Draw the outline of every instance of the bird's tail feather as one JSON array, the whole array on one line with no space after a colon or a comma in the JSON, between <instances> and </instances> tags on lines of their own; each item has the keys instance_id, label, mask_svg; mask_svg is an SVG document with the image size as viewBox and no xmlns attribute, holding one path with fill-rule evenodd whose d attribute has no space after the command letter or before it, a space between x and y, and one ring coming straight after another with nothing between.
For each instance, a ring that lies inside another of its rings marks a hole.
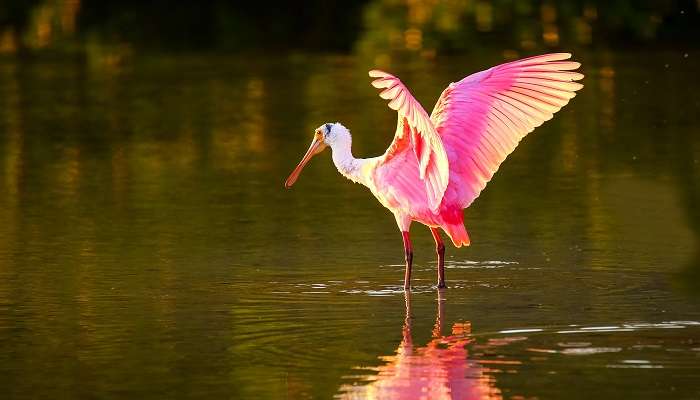
<instances>
[{"instance_id":1,"label":"bird's tail feather","mask_svg":"<svg viewBox=\"0 0 700 400\"><path fill-rule=\"evenodd\" d=\"M455 247L468 246L470 245L470 241L469 236L463 223L459 222L461 223L456 224L444 225L443 228L448 235L451 239Z\"/></svg>"}]
</instances>

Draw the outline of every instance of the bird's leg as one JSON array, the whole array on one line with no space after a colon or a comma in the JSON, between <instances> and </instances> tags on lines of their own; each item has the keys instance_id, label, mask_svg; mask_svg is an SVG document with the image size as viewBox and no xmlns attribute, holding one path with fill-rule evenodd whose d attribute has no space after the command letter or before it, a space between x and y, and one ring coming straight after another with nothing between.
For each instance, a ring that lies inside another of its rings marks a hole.
<instances>
[{"instance_id":1,"label":"bird's leg","mask_svg":"<svg viewBox=\"0 0 700 400\"><path fill-rule=\"evenodd\" d=\"M411 275L413 255L412 245L410 240L409 231L402 231L403 242L405 251L405 257L406 265L404 283L404 289L409 290L410 286Z\"/></svg>"},{"instance_id":2,"label":"bird's leg","mask_svg":"<svg viewBox=\"0 0 700 400\"><path fill-rule=\"evenodd\" d=\"M444 264L445 246L440 236L438 228L431 227L430 229L436 244L436 251L438 258L438 267L437 271L438 279L438 288L446 288L445 279Z\"/></svg>"}]
</instances>

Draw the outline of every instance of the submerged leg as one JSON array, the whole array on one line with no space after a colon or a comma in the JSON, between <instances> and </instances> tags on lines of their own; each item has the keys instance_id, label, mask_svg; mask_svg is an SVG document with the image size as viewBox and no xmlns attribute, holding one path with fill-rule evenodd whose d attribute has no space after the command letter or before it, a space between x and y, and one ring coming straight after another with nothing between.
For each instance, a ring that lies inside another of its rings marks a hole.
<instances>
[{"instance_id":1,"label":"submerged leg","mask_svg":"<svg viewBox=\"0 0 700 400\"><path fill-rule=\"evenodd\" d=\"M406 265L404 283L404 289L409 290L410 286L411 275L413 254L412 245L410 240L409 231L402 231L403 242L405 251L405 257Z\"/></svg>"},{"instance_id":2,"label":"submerged leg","mask_svg":"<svg viewBox=\"0 0 700 400\"><path fill-rule=\"evenodd\" d=\"M440 236L438 228L431 227L430 229L436 244L436 251L438 258L438 267L437 271L438 279L438 288L446 288L445 279L444 264L445 246Z\"/></svg>"}]
</instances>

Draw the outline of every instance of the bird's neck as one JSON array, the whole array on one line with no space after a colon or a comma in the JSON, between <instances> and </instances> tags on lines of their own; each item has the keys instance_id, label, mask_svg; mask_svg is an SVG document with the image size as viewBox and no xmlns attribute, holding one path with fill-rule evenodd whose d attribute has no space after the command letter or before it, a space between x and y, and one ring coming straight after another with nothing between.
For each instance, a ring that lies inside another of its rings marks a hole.
<instances>
[{"instance_id":1,"label":"bird's neck","mask_svg":"<svg viewBox=\"0 0 700 400\"><path fill-rule=\"evenodd\" d=\"M352 142L350 136L348 136L340 138L331 144L333 162L340 173L347 178L356 183L365 183L362 176L361 171L364 159L356 159L352 154L351 148Z\"/></svg>"}]
</instances>

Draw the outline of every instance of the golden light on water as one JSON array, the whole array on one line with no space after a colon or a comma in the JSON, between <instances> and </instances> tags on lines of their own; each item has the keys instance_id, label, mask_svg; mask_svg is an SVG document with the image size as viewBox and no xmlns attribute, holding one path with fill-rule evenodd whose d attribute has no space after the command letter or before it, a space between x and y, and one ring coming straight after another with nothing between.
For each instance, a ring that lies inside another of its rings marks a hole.
<instances>
[{"instance_id":1,"label":"golden light on water","mask_svg":"<svg viewBox=\"0 0 700 400\"><path fill-rule=\"evenodd\" d=\"M64 39L72 37L75 33L77 28L77 19L81 4L79 0L66 0L62 1L45 1L32 10L27 30L22 35L24 44L31 48L37 49L44 48L51 45L60 39ZM4 46L0 45L0 49Z\"/></svg>"},{"instance_id":2,"label":"golden light on water","mask_svg":"<svg viewBox=\"0 0 700 400\"><path fill-rule=\"evenodd\" d=\"M583 15L586 19L591 20L595 20L598 16L598 11L596 5L592 4L587 4L584 8Z\"/></svg>"},{"instance_id":3,"label":"golden light on water","mask_svg":"<svg viewBox=\"0 0 700 400\"><path fill-rule=\"evenodd\" d=\"M605 37L598 38L593 34L598 31L616 35L626 29L640 42L661 39L658 35L668 23L674 7L657 10L611 11L610 6L587 1L575 6L553 1L539 2L522 1L497 3L491 0L379 0L367 3L364 12L365 29L361 33L354 47L357 54L372 59L378 54L412 52L425 59L433 59L438 55L478 48L485 45L503 48L514 48L528 52L574 45L591 45L596 39L605 42ZM621 22L614 23L611 14ZM604 10L607 18L599 17ZM679 14L688 16L688 12Z\"/></svg>"},{"instance_id":4,"label":"golden light on water","mask_svg":"<svg viewBox=\"0 0 700 400\"><path fill-rule=\"evenodd\" d=\"M548 24L543 27L543 39L545 43L550 46L554 46L558 45L559 41L559 37L558 30L557 26L553 24Z\"/></svg>"},{"instance_id":5,"label":"golden light on water","mask_svg":"<svg viewBox=\"0 0 700 400\"><path fill-rule=\"evenodd\" d=\"M0 53L14 53L17 49L17 38L14 29L9 27L0 33Z\"/></svg>"},{"instance_id":6,"label":"golden light on water","mask_svg":"<svg viewBox=\"0 0 700 400\"><path fill-rule=\"evenodd\" d=\"M47 46L50 42L53 31L52 21L53 17L53 8L46 4L35 11L34 20L34 28L31 34L30 43L35 47L41 48Z\"/></svg>"},{"instance_id":7,"label":"golden light on water","mask_svg":"<svg viewBox=\"0 0 700 400\"><path fill-rule=\"evenodd\" d=\"M421 30L414 28L407 29L404 34L405 47L410 50L419 50L422 46L422 34Z\"/></svg>"},{"instance_id":8,"label":"golden light on water","mask_svg":"<svg viewBox=\"0 0 700 400\"><path fill-rule=\"evenodd\" d=\"M549 4L544 4L541 6L542 34L542 38L545 44L549 46L556 46L559 42L559 37L558 28L556 24L557 14L556 9L553 5Z\"/></svg>"},{"instance_id":9,"label":"golden light on water","mask_svg":"<svg viewBox=\"0 0 700 400\"><path fill-rule=\"evenodd\" d=\"M63 0L63 7L60 13L61 25L62 30L67 34L73 34L76 29L76 23L77 15L79 11L80 7L80 0Z\"/></svg>"}]
</instances>

